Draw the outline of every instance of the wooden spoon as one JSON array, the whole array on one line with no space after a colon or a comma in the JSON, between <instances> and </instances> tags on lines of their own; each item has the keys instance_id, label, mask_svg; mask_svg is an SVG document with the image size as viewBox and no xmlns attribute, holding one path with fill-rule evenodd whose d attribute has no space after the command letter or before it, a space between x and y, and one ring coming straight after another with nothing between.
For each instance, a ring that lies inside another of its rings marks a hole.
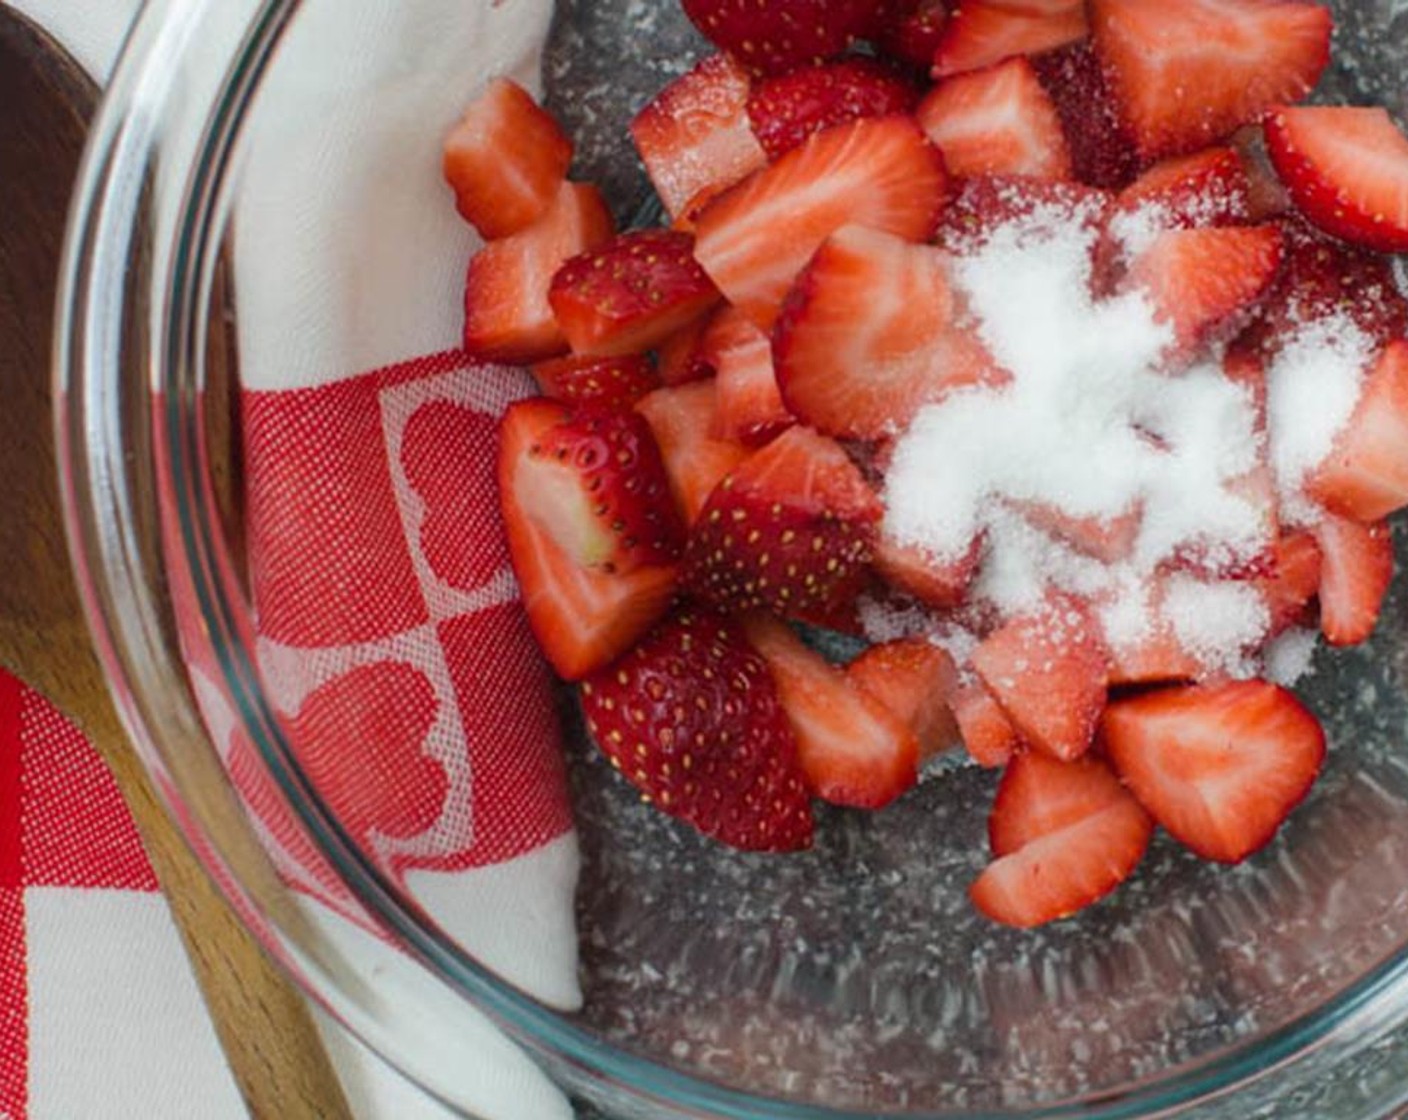
<instances>
[{"instance_id":1,"label":"wooden spoon","mask_svg":"<svg viewBox=\"0 0 1408 1120\"><path fill-rule=\"evenodd\" d=\"M68 199L97 91L63 50L31 23L0 4L0 226L0 447L0 526L6 558L4 579L0 579L0 662L45 694L82 727L111 767L126 797L176 918L231 1066L254 1116L274 1120L351 1117L304 1000L273 967L228 909L160 806L115 716L85 627L70 572L60 517L50 416L50 346L57 265Z\"/></svg>"}]
</instances>

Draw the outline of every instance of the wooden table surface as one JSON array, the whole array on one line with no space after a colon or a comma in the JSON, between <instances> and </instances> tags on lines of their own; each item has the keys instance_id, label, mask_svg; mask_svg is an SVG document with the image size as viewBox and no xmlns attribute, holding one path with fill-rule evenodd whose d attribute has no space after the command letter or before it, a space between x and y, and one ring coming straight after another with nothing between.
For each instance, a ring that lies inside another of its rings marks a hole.
<instances>
[{"instance_id":1,"label":"wooden table surface","mask_svg":"<svg viewBox=\"0 0 1408 1120\"><path fill-rule=\"evenodd\" d=\"M347 1118L349 1111L304 1003L239 925L161 809L110 705L72 586L59 516L50 415L49 356L56 269L66 207L95 93L79 69L36 29L0 4L0 378L5 404L0 415L0 537L4 542L7 572L0 584L0 662L50 698L83 728L109 763L128 801L171 905L240 1088L257 1119Z\"/></svg>"}]
</instances>

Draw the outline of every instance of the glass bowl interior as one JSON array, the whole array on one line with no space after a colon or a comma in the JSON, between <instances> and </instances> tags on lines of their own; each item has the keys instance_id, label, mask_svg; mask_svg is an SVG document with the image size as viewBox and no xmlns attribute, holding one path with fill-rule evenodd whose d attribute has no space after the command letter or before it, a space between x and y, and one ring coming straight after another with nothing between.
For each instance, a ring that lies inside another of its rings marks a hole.
<instances>
[{"instance_id":1,"label":"glass bowl interior","mask_svg":"<svg viewBox=\"0 0 1408 1120\"><path fill-rule=\"evenodd\" d=\"M764 858L727 851L646 807L589 743L568 692L554 694L550 727L512 723L513 748L531 752L560 734L575 832L558 874L580 877L555 910L483 922L498 895L457 892L457 878L391 824L404 785L388 771L374 806L330 793L325 744L375 757L377 728L326 706L312 731L307 701L331 675L325 642L275 640L269 552L287 556L322 478L268 467L294 445L269 430L260 395L282 388L280 355L321 330L364 330L381 414L408 425L430 381L469 394L466 367L449 349L415 354L377 337L376 320L416 318L423 308L363 306L355 272L372 260L408 275L407 290L454 308L469 243L461 238L412 258L435 234L396 239L416 218L335 213L304 165L358 150L383 181L435 168L444 120L415 120L417 73L438 82L452 59L359 48L452 6L408 3L383 29L343 29L335 0L248 7L215 71L226 76L202 108L204 165L155 176L152 244L158 262L128 287L160 312L153 358L150 397L125 406L152 462L162 560L147 582L183 644L183 674L206 725L202 746L302 909L330 906L432 982L369 995L326 976L308 979L333 1004L427 1000L436 1028L454 1032L477 1005L571 1084L624 1116L861 1116L1149 1115L1170 1107L1242 1118L1278 1094L1212 1100L1290 1062L1313 1085L1399 1017L1408 933L1408 586L1397 580L1376 639L1356 651L1319 653L1302 695L1323 720L1333 749L1325 776L1270 849L1233 870L1200 863L1161 837L1133 883L1089 913L1031 934L993 928L971 910L966 888L986 861L985 811L996 779L980 770L949 766L883 815L822 811L815 850L793 858ZM578 143L575 177L600 184L623 226L651 215L651 190L625 138L630 115L704 49L672 0L510 2L511 33L492 4L458 6L485 39L456 80L465 98L492 72L535 80ZM1344 2L1324 100L1408 107L1408 16L1387 0ZM531 1000L502 943L525 934L575 943L574 981ZM308 583L331 632L354 635L383 596L374 546L361 584ZM512 710L543 684L531 658L492 656L469 661L474 688ZM331 231L284 285L272 277L261 247L326 223ZM378 1043L433 1090L456 1101L454 1064L410 1059L404 1037ZM493 456L493 430L460 431L434 468L452 474ZM174 779L170 796L216 837L230 826ZM1344 1115L1376 1115L1397 1090L1378 1083ZM375 659L419 664L420 647L376 648ZM559 780L554 761L515 780ZM270 152L292 160L284 175L269 175ZM336 671L371 663L365 649Z\"/></svg>"}]
</instances>

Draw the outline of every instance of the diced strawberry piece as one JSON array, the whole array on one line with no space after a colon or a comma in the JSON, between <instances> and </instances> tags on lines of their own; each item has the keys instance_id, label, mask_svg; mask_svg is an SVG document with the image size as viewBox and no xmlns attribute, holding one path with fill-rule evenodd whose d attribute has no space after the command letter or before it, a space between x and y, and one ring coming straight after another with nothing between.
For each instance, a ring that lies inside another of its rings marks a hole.
<instances>
[{"instance_id":1,"label":"diced strawberry piece","mask_svg":"<svg viewBox=\"0 0 1408 1120\"><path fill-rule=\"evenodd\" d=\"M1201 677L1205 670L1203 664L1185 649L1164 619L1156 618L1148 631L1132 642L1111 643L1109 684L1111 688L1189 682Z\"/></svg>"},{"instance_id":2,"label":"diced strawberry piece","mask_svg":"<svg viewBox=\"0 0 1408 1120\"><path fill-rule=\"evenodd\" d=\"M616 663L581 682L580 695L589 733L615 766L656 807L732 847L781 853L810 847L814 820L794 737L766 662L753 650L737 625L709 612L686 610L674 615Z\"/></svg>"},{"instance_id":3,"label":"diced strawberry piece","mask_svg":"<svg viewBox=\"0 0 1408 1120\"><path fill-rule=\"evenodd\" d=\"M1191 152L1226 140L1241 126L1255 120L1274 105L1298 101L1315 86L1329 59L1332 19L1329 10L1321 5L1277 0L1196 0L1172 4L1164 0L1090 0L1090 16L1097 53L1109 65L1116 94L1141 155L1147 159Z\"/></svg>"},{"instance_id":4,"label":"diced strawberry piece","mask_svg":"<svg viewBox=\"0 0 1408 1120\"><path fill-rule=\"evenodd\" d=\"M702 352L702 341L714 316L707 315L693 321L661 342L656 349L657 365L661 381L668 386L675 386L712 377L716 372Z\"/></svg>"},{"instance_id":5,"label":"diced strawberry piece","mask_svg":"<svg viewBox=\"0 0 1408 1120\"><path fill-rule=\"evenodd\" d=\"M1154 227L1164 230L1198 228L1243 224L1250 219L1249 186L1243 160L1232 148L1216 147L1187 156L1173 158L1157 163L1120 194L1116 214L1145 213Z\"/></svg>"},{"instance_id":6,"label":"diced strawberry piece","mask_svg":"<svg viewBox=\"0 0 1408 1120\"><path fill-rule=\"evenodd\" d=\"M1090 746L1107 698L1108 658L1099 627L1086 608L1074 601L1056 600L1038 613L1016 617L987 638L974 653L971 664L1027 744L1067 761L1083 755Z\"/></svg>"},{"instance_id":7,"label":"diced strawberry piece","mask_svg":"<svg viewBox=\"0 0 1408 1120\"><path fill-rule=\"evenodd\" d=\"M685 584L692 592L729 610L766 609L785 616L809 620L827 620L857 597L866 577L882 506L856 466L839 445L808 428L793 427L751 456L715 489L694 527L685 555Z\"/></svg>"},{"instance_id":8,"label":"diced strawberry piece","mask_svg":"<svg viewBox=\"0 0 1408 1120\"><path fill-rule=\"evenodd\" d=\"M852 683L877 699L915 734L921 762L950 750L959 742L958 728L947 702L958 682L957 667L948 653L922 638L897 640L872 646L846 667L846 674Z\"/></svg>"},{"instance_id":9,"label":"diced strawberry piece","mask_svg":"<svg viewBox=\"0 0 1408 1120\"><path fill-rule=\"evenodd\" d=\"M1408 341L1398 340L1387 345L1366 384L1358 406L1345 430L1340 433L1329 459L1314 471L1307 487L1311 495L1333 511L1366 523L1380 520L1408 504Z\"/></svg>"},{"instance_id":10,"label":"diced strawberry piece","mask_svg":"<svg viewBox=\"0 0 1408 1120\"><path fill-rule=\"evenodd\" d=\"M518 233L487 244L471 258L466 282L464 347L470 356L483 360L521 364L545 360L567 353L568 345L547 298L553 276L566 260L607 241L613 235L613 220L599 192L592 186L564 183L555 203L536 223Z\"/></svg>"},{"instance_id":11,"label":"diced strawberry piece","mask_svg":"<svg viewBox=\"0 0 1408 1120\"><path fill-rule=\"evenodd\" d=\"M682 217L705 192L730 187L766 164L766 154L752 132L746 110L751 84L745 69L723 54L708 57L689 72L665 87L632 121L630 129L637 150L660 199L673 220Z\"/></svg>"},{"instance_id":12,"label":"diced strawberry piece","mask_svg":"<svg viewBox=\"0 0 1408 1120\"><path fill-rule=\"evenodd\" d=\"M1064 762L1038 752L1019 752L1006 768L996 794L988 822L989 847L993 855L1000 858L1012 854L1041 839L1076 824L1132 797L1106 761L1089 755L1072 762Z\"/></svg>"},{"instance_id":13,"label":"diced strawberry piece","mask_svg":"<svg viewBox=\"0 0 1408 1120\"><path fill-rule=\"evenodd\" d=\"M947 178L941 156L909 118L893 117L864 119L817 134L773 164L709 204L697 220L695 256L729 300L749 314L763 328L769 330L790 287L819 245L844 224L861 224L914 241L926 240L933 232L945 199Z\"/></svg>"},{"instance_id":14,"label":"diced strawberry piece","mask_svg":"<svg viewBox=\"0 0 1408 1120\"><path fill-rule=\"evenodd\" d=\"M1039 212L1052 214L1061 223L1078 226L1094 234L1104 230L1114 198L1107 192L1075 183L1008 175L984 175L964 180L945 211L937 241L946 250L960 256L967 256L981 250L998 230L1030 218Z\"/></svg>"},{"instance_id":15,"label":"diced strawberry piece","mask_svg":"<svg viewBox=\"0 0 1408 1120\"><path fill-rule=\"evenodd\" d=\"M950 706L966 750L975 763L986 769L999 769L1007 765L1020 745L1020 740L1017 732L997 701L982 683L974 683L957 688L950 699Z\"/></svg>"},{"instance_id":16,"label":"diced strawberry piece","mask_svg":"<svg viewBox=\"0 0 1408 1120\"><path fill-rule=\"evenodd\" d=\"M919 752L915 734L870 693L852 683L842 671L805 645L787 625L765 615L749 615L742 622L749 640L768 664L798 744L801 765L812 792L829 803L876 810L894 801L916 784Z\"/></svg>"},{"instance_id":17,"label":"diced strawberry piece","mask_svg":"<svg viewBox=\"0 0 1408 1120\"><path fill-rule=\"evenodd\" d=\"M1282 536L1274 546L1272 570L1256 583L1265 600L1270 616L1269 634L1272 638L1304 621L1308 605L1319 590L1322 580L1322 552L1314 536L1309 533L1299 532Z\"/></svg>"},{"instance_id":18,"label":"diced strawberry piece","mask_svg":"<svg viewBox=\"0 0 1408 1120\"><path fill-rule=\"evenodd\" d=\"M1308 792L1319 773L1325 754L1325 737L1318 721L1289 691L1259 680L1217 685L1173 688L1111 703L1100 728L1109 757L1139 802L1177 839L1206 859L1237 864L1270 842L1286 817Z\"/></svg>"},{"instance_id":19,"label":"diced strawberry piece","mask_svg":"<svg viewBox=\"0 0 1408 1120\"><path fill-rule=\"evenodd\" d=\"M575 681L610 663L627 650L664 615L675 595L677 568L671 564L640 567L626 574L582 566L564 549L534 511L544 508L533 449L552 429L569 419L565 406L538 397L509 407L502 421L498 471L506 536L530 625L547 659L562 678Z\"/></svg>"},{"instance_id":20,"label":"diced strawberry piece","mask_svg":"<svg viewBox=\"0 0 1408 1120\"><path fill-rule=\"evenodd\" d=\"M874 566L877 573L894 588L912 596L929 606L942 610L954 609L963 604L979 569L982 553L982 541L977 539L961 557L946 561L938 559L919 546L901 545L883 533L875 546Z\"/></svg>"},{"instance_id":21,"label":"diced strawberry piece","mask_svg":"<svg viewBox=\"0 0 1408 1120\"><path fill-rule=\"evenodd\" d=\"M875 25L869 30L869 37L874 41L880 52L896 60L928 71L938 50L949 14L947 0L918 0L918 2L908 2L883 5Z\"/></svg>"},{"instance_id":22,"label":"diced strawberry piece","mask_svg":"<svg viewBox=\"0 0 1408 1120\"><path fill-rule=\"evenodd\" d=\"M694 525L715 487L749 456L750 450L741 444L714 438L717 410L715 382L711 379L655 391L638 402L636 409L649 422L661 452L672 493L686 524Z\"/></svg>"},{"instance_id":23,"label":"diced strawberry piece","mask_svg":"<svg viewBox=\"0 0 1408 1120\"><path fill-rule=\"evenodd\" d=\"M1010 0L961 0L947 23L933 59L933 75L939 78L979 69L1017 56L1036 55L1084 40L1089 33L1084 0L1048 0L1042 3L1023 3Z\"/></svg>"},{"instance_id":24,"label":"diced strawberry piece","mask_svg":"<svg viewBox=\"0 0 1408 1120\"><path fill-rule=\"evenodd\" d=\"M628 409L643 396L660 386L660 380L650 359L642 355L617 358L595 358L569 357L547 361L533 366L532 372L542 392L549 397L575 406L590 406L612 410Z\"/></svg>"},{"instance_id":25,"label":"diced strawberry piece","mask_svg":"<svg viewBox=\"0 0 1408 1120\"><path fill-rule=\"evenodd\" d=\"M1118 190L1130 183L1138 174L1143 162L1138 153L1128 127L1124 123L1104 65L1087 41L1033 58L1032 63L1062 122L1075 176L1079 181L1093 187Z\"/></svg>"},{"instance_id":26,"label":"diced strawberry piece","mask_svg":"<svg viewBox=\"0 0 1408 1120\"><path fill-rule=\"evenodd\" d=\"M763 445L796 421L783 402L775 374L771 340L745 314L728 306L720 314L714 317L701 342L701 360L717 371L717 407L712 434L719 439L754 446Z\"/></svg>"},{"instance_id":27,"label":"diced strawberry piece","mask_svg":"<svg viewBox=\"0 0 1408 1120\"><path fill-rule=\"evenodd\" d=\"M1072 162L1059 115L1027 59L1017 58L993 67L954 77L940 83L919 105L915 116L923 130L943 154L949 171L956 176L1011 174L1058 180L1072 178ZM949 26L956 26L967 9L965 5Z\"/></svg>"},{"instance_id":28,"label":"diced strawberry piece","mask_svg":"<svg viewBox=\"0 0 1408 1120\"><path fill-rule=\"evenodd\" d=\"M773 335L776 370L784 401L796 416L837 437L872 439L901 432L923 405L939 400L954 389L992 377L992 362L973 335L957 325L947 259L941 251L871 229L849 226L838 231L820 247L790 294Z\"/></svg>"},{"instance_id":29,"label":"diced strawberry piece","mask_svg":"<svg viewBox=\"0 0 1408 1120\"><path fill-rule=\"evenodd\" d=\"M1384 521L1368 525L1343 518L1329 516L1317 527L1315 535L1324 559L1319 591L1321 628L1329 644L1337 646L1352 646L1368 640L1375 628L1394 572L1394 551L1390 529Z\"/></svg>"},{"instance_id":30,"label":"diced strawberry piece","mask_svg":"<svg viewBox=\"0 0 1408 1120\"><path fill-rule=\"evenodd\" d=\"M1142 509L1136 508L1114 516L1074 516L1053 505L1034 502L1015 503L1027 522L1054 537L1077 551L1110 564L1116 564L1130 557L1135 545L1143 522Z\"/></svg>"},{"instance_id":31,"label":"diced strawberry piece","mask_svg":"<svg viewBox=\"0 0 1408 1120\"><path fill-rule=\"evenodd\" d=\"M548 300L565 337L578 355L615 356L646 351L704 314L721 299L718 290L693 257L693 238L677 231L654 229L628 232L566 261L552 279Z\"/></svg>"},{"instance_id":32,"label":"diced strawberry piece","mask_svg":"<svg viewBox=\"0 0 1408 1120\"><path fill-rule=\"evenodd\" d=\"M854 57L801 69L756 83L749 98L747 110L753 131L770 159L776 160L818 132L861 118L893 116L910 112L918 99L918 90L905 78L875 59Z\"/></svg>"},{"instance_id":33,"label":"diced strawberry piece","mask_svg":"<svg viewBox=\"0 0 1408 1120\"><path fill-rule=\"evenodd\" d=\"M701 33L717 47L734 55L751 71L766 74L782 73L840 54L871 25L881 0L681 0L682 8Z\"/></svg>"},{"instance_id":34,"label":"diced strawberry piece","mask_svg":"<svg viewBox=\"0 0 1408 1120\"><path fill-rule=\"evenodd\" d=\"M1264 123L1267 146L1273 164L1299 210L1318 227L1349 242L1387 253L1408 253L1408 140L1384 108L1324 107L1281 108L1267 117Z\"/></svg>"},{"instance_id":35,"label":"diced strawberry piece","mask_svg":"<svg viewBox=\"0 0 1408 1120\"><path fill-rule=\"evenodd\" d=\"M473 102L444 142L443 175L454 191L458 212L487 239L499 239L522 231L542 217L558 197L573 157L573 145L554 118L539 106L528 92L509 79L498 78Z\"/></svg>"},{"instance_id":36,"label":"diced strawberry piece","mask_svg":"<svg viewBox=\"0 0 1408 1120\"><path fill-rule=\"evenodd\" d=\"M1282 258L1282 236L1275 226L1254 227L1175 230L1161 234L1133 263L1128 280L1129 286L1141 289L1149 298L1158 319L1172 325L1177 355L1185 356L1212 342L1227 338L1239 330L1274 281Z\"/></svg>"}]
</instances>

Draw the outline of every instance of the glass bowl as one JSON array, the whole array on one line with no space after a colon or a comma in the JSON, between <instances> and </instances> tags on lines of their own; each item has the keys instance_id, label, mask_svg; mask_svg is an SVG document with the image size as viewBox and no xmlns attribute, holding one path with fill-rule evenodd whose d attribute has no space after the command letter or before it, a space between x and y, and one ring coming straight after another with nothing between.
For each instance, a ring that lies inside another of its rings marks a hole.
<instances>
[{"instance_id":1,"label":"glass bowl","mask_svg":"<svg viewBox=\"0 0 1408 1120\"><path fill-rule=\"evenodd\" d=\"M505 71L541 85L578 140L577 177L600 182L623 223L649 210L649 187L622 140L629 115L702 50L672 0L379 0L348 9L334 0L150 0L131 38L95 126L71 221L58 339L60 465L73 555L99 649L125 720L171 810L253 931L319 1002L413 1081L470 1117L487 1110L483 1057L527 1117L566 1114L548 1079L613 1117L696 1118L1296 1116L1380 1118L1408 1100L1408 768L1408 603L1400 580L1371 646L1319 660L1305 692L1334 743L1326 776L1272 847L1236 870L1201 865L1160 841L1133 885L1090 913L1032 934L995 929L970 912L965 888L983 860L983 813L992 777L952 768L879 817L824 812L815 852L772 860L729 853L644 808L586 742L568 698L557 697L575 833L543 826L557 853L535 881L557 889L525 899L491 875L458 879L393 829L367 830L382 808L328 794L326 757L309 753L298 699L328 673L267 639L272 614L247 535L261 530L243 485L261 455L250 397L310 333L352 331L370 369L412 355L381 336L383 325L428 314L411 296L430 291L436 317L452 316L469 241L450 213L397 213L395 185L435 176L440 136L484 79ZM1324 98L1408 106L1408 14L1391 0L1345 0ZM335 556L326 567L361 579L320 589L323 617L350 632L382 607L378 565ZM497 710L519 711L544 679L533 659L493 656L474 670ZM289 557L302 511L321 508L314 481L290 472L257 500L279 506L283 535L262 543ZM463 386L464 360L444 351L400 369L388 384L413 398L426 378ZM271 267L253 254L324 225L324 254ZM359 271L375 267L404 282L404 307L363 307ZM557 781L556 725L513 731ZM377 728L331 719L332 735L378 758ZM320 168L351 168L364 179L321 190ZM504 810L520 790L483 791L476 812ZM522 964L526 956L554 953L567 964L547 977ZM254 316L281 324L271 335L243 329ZM460 447L492 458L491 433ZM493 737L498 726L471 720L461 731Z\"/></svg>"}]
</instances>

